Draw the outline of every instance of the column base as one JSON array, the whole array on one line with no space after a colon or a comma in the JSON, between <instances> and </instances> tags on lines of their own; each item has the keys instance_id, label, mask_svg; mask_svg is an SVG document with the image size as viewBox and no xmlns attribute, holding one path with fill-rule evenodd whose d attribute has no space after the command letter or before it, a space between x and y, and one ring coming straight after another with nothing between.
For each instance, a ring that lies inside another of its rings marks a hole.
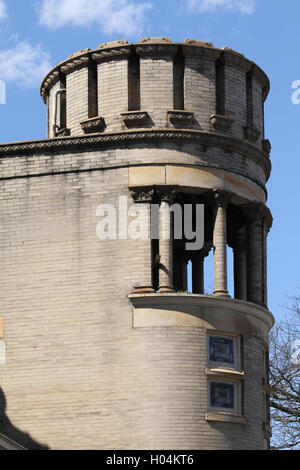
<instances>
[{"instance_id":1,"label":"column base","mask_svg":"<svg viewBox=\"0 0 300 470\"><path fill-rule=\"evenodd\" d=\"M213 294L215 296L229 297L229 298L231 297L228 292L227 290L217 290L219 291L214 291Z\"/></svg>"},{"instance_id":2,"label":"column base","mask_svg":"<svg viewBox=\"0 0 300 470\"><path fill-rule=\"evenodd\" d=\"M154 293L155 292L153 288L150 286L135 286L132 291L132 294L152 293Z\"/></svg>"},{"instance_id":3,"label":"column base","mask_svg":"<svg viewBox=\"0 0 300 470\"><path fill-rule=\"evenodd\" d=\"M163 286L159 287L159 288L157 292L160 293L173 293L175 292L173 288L170 286Z\"/></svg>"}]
</instances>

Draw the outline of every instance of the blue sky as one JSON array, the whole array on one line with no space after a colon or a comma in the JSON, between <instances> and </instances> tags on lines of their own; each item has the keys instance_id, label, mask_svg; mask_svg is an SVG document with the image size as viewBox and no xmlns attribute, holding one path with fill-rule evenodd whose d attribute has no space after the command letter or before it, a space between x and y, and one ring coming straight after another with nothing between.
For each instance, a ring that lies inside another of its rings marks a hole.
<instances>
[{"instance_id":1,"label":"blue sky","mask_svg":"<svg viewBox=\"0 0 300 470\"><path fill-rule=\"evenodd\" d=\"M138 42L142 36L170 36L173 41L180 42L187 38L211 41L217 47L227 46L237 50L263 68L271 80L271 91L266 103L266 136L272 143L271 159L273 166L272 174L268 184L269 197L268 204L274 216L274 224L269 237L269 306L277 318L284 312L279 306L287 301L285 295L299 294L300 278L298 266L299 260L299 239L300 225L298 203L299 199L300 145L300 105L292 104L292 83L300 78L299 55L300 33L299 24L300 0L278 1L268 0L146 0L0 0L0 79L6 82L6 105L0 104L0 142L45 138L46 132L46 110L38 92L42 78L50 68L73 52L86 47L96 48L99 43L117 39L126 39L131 42Z\"/></svg>"}]
</instances>

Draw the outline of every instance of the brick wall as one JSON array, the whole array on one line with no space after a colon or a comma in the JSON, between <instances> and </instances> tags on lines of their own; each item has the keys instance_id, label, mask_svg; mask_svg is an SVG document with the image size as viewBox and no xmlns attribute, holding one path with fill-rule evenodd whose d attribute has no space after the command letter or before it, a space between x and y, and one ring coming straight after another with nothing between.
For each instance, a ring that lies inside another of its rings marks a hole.
<instances>
[{"instance_id":1,"label":"brick wall","mask_svg":"<svg viewBox=\"0 0 300 470\"><path fill-rule=\"evenodd\" d=\"M20 177L1 181L1 285L0 310L4 320L7 349L6 366L0 367L0 382L7 401L6 414L17 429L29 434L34 441L54 449L83 448L103 449L146 448L198 449L215 448L262 448L261 409L257 404L261 386L259 369L261 362L261 348L255 339L249 337L245 343L247 384L245 408L250 417L249 424L209 423L204 420L207 409L207 379L204 372L206 361L206 330L199 328L132 328L132 307L127 297L133 286L149 275L149 265L145 261L146 241L124 240L98 240L95 229L99 220L95 213L100 203L118 204L119 196L128 194L128 168L110 169L21 178L31 168L43 173L74 166L74 155L58 154L54 156L33 156L32 160L24 158L2 160ZM99 153L77 154L82 169L99 158ZM35 445L25 436L21 443L31 448ZM18 437L11 431L11 438Z\"/></svg>"},{"instance_id":2,"label":"brick wall","mask_svg":"<svg viewBox=\"0 0 300 470\"><path fill-rule=\"evenodd\" d=\"M66 96L67 102L67 128L70 129L71 135L82 135L84 133L79 123L89 118L89 76L88 67L85 67L67 74L66 78L67 92Z\"/></svg>"},{"instance_id":3,"label":"brick wall","mask_svg":"<svg viewBox=\"0 0 300 470\"><path fill-rule=\"evenodd\" d=\"M106 130L109 131L119 130L121 128L122 124L120 113L128 111L128 59L126 58L122 60L114 60L98 64L98 105L99 115L105 117Z\"/></svg>"}]
</instances>

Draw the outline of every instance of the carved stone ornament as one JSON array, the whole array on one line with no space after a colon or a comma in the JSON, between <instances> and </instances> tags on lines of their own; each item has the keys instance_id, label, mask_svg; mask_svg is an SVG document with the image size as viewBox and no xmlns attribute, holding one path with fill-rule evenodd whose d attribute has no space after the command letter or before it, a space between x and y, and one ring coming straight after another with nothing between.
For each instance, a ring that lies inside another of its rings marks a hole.
<instances>
[{"instance_id":1,"label":"carved stone ornament","mask_svg":"<svg viewBox=\"0 0 300 470\"><path fill-rule=\"evenodd\" d=\"M269 140L268 139L264 139L262 142L262 147L263 151L269 155L271 151L271 144Z\"/></svg>"},{"instance_id":2,"label":"carved stone ornament","mask_svg":"<svg viewBox=\"0 0 300 470\"><path fill-rule=\"evenodd\" d=\"M98 63L113 59L120 59L125 58L129 56L131 52L131 49L127 47L119 47L121 48L109 49L105 50L105 49L98 52L92 54L92 59Z\"/></svg>"},{"instance_id":3,"label":"carved stone ornament","mask_svg":"<svg viewBox=\"0 0 300 470\"><path fill-rule=\"evenodd\" d=\"M177 193L177 192L174 186L158 186L160 187L155 187L155 193L157 198L160 203L162 202L166 202L171 205L172 204L176 201Z\"/></svg>"},{"instance_id":4,"label":"carved stone ornament","mask_svg":"<svg viewBox=\"0 0 300 470\"><path fill-rule=\"evenodd\" d=\"M145 38L141 38L140 43L143 44L147 43L148 44L163 44L167 43L168 44L172 43L172 42L171 38L167 37L143 37Z\"/></svg>"},{"instance_id":5,"label":"carved stone ornament","mask_svg":"<svg viewBox=\"0 0 300 470\"><path fill-rule=\"evenodd\" d=\"M245 214L247 218L249 223L263 222L264 223L267 230L268 232L272 226L273 218L269 209L264 203L254 202L253 202L244 207L244 214Z\"/></svg>"},{"instance_id":6,"label":"carved stone ornament","mask_svg":"<svg viewBox=\"0 0 300 470\"><path fill-rule=\"evenodd\" d=\"M27 142L20 142L5 144L0 144L0 155L6 155L37 152L54 151L59 151L63 149L95 147L96 144L98 148L112 146L122 143L130 143L156 141L187 142L224 149L244 156L249 158L261 167L264 171L267 179L270 177L271 165L270 160L262 150L251 145L245 141L228 136L209 132L200 132L195 130L173 129L169 129L162 130L146 129L130 131L125 131L89 136L75 136L68 139L46 139Z\"/></svg>"},{"instance_id":7,"label":"carved stone ornament","mask_svg":"<svg viewBox=\"0 0 300 470\"><path fill-rule=\"evenodd\" d=\"M66 128L61 128L56 131L56 135L57 137L61 137L70 136L70 129Z\"/></svg>"},{"instance_id":8,"label":"carved stone ornament","mask_svg":"<svg viewBox=\"0 0 300 470\"><path fill-rule=\"evenodd\" d=\"M171 110L173 111L168 111L168 119L170 123L177 125L192 126L193 122L193 112L184 111L178 110Z\"/></svg>"},{"instance_id":9,"label":"carved stone ornament","mask_svg":"<svg viewBox=\"0 0 300 470\"><path fill-rule=\"evenodd\" d=\"M260 136L261 134L261 132L257 129L254 127L250 126L246 126L245 128L244 126L244 137L248 140L252 142L256 142Z\"/></svg>"},{"instance_id":10,"label":"carved stone ornament","mask_svg":"<svg viewBox=\"0 0 300 470\"><path fill-rule=\"evenodd\" d=\"M82 56L71 60L64 65L62 65L60 69L62 73L67 74L72 72L76 69L87 66L90 60L88 56Z\"/></svg>"},{"instance_id":11,"label":"carved stone ornament","mask_svg":"<svg viewBox=\"0 0 300 470\"><path fill-rule=\"evenodd\" d=\"M151 203L153 200L155 193L155 189L152 185L151 187L135 187L129 188L132 197L135 203Z\"/></svg>"},{"instance_id":12,"label":"carved stone ornament","mask_svg":"<svg viewBox=\"0 0 300 470\"><path fill-rule=\"evenodd\" d=\"M264 224L266 232L268 233L272 227L273 223L273 217L269 208L266 207L266 214L264 218Z\"/></svg>"},{"instance_id":13,"label":"carved stone ornament","mask_svg":"<svg viewBox=\"0 0 300 470\"><path fill-rule=\"evenodd\" d=\"M96 117L94 117L87 120L81 122L80 124L85 134L101 132L101 130L103 130L105 123L104 118L100 116Z\"/></svg>"},{"instance_id":14,"label":"carved stone ornament","mask_svg":"<svg viewBox=\"0 0 300 470\"><path fill-rule=\"evenodd\" d=\"M147 112L145 111L129 111L131 112L121 113L122 119L124 123L127 127L130 127L138 125L142 125L147 123L149 117Z\"/></svg>"},{"instance_id":15,"label":"carved stone ornament","mask_svg":"<svg viewBox=\"0 0 300 470\"><path fill-rule=\"evenodd\" d=\"M89 48L86 48L82 49L73 53L68 56L68 59L74 58L87 53L91 51L91 49Z\"/></svg>"},{"instance_id":16,"label":"carved stone ornament","mask_svg":"<svg viewBox=\"0 0 300 470\"><path fill-rule=\"evenodd\" d=\"M102 43L98 45L98 49L113 48L120 46L127 45L128 43L128 41L126 40L116 40L118 41L113 41Z\"/></svg>"},{"instance_id":17,"label":"carved stone ornament","mask_svg":"<svg viewBox=\"0 0 300 470\"><path fill-rule=\"evenodd\" d=\"M231 128L234 121L232 119L222 115L220 115L214 114L210 116L210 119L211 127L218 130L227 131Z\"/></svg>"},{"instance_id":18,"label":"carved stone ornament","mask_svg":"<svg viewBox=\"0 0 300 470\"><path fill-rule=\"evenodd\" d=\"M194 45L196 46L212 48L214 47L213 43L208 42L204 41L197 40L191 39L186 39L184 42L184 44L190 45Z\"/></svg>"},{"instance_id":19,"label":"carved stone ornament","mask_svg":"<svg viewBox=\"0 0 300 470\"><path fill-rule=\"evenodd\" d=\"M229 192L215 188L212 193L213 194L213 198L217 207L221 207L224 209L225 209L230 201L232 194Z\"/></svg>"}]
</instances>

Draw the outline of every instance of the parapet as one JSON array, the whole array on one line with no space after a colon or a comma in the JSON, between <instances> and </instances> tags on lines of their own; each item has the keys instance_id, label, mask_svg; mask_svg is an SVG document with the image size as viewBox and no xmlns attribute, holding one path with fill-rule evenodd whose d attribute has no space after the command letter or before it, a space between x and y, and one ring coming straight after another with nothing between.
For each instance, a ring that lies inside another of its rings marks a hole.
<instances>
[{"instance_id":1,"label":"parapet","mask_svg":"<svg viewBox=\"0 0 300 470\"><path fill-rule=\"evenodd\" d=\"M258 66L238 52L226 47L217 50L212 43L187 38L183 43L173 43L169 37L141 38L140 43L130 44L125 40L114 41L101 44L95 50L83 49L70 55L50 71L42 83L41 94L48 111L48 137L80 136L87 134L103 134L138 129L180 129L217 134L241 140L267 154L270 149L264 134L264 103L270 87L268 78Z\"/></svg>"}]
</instances>

